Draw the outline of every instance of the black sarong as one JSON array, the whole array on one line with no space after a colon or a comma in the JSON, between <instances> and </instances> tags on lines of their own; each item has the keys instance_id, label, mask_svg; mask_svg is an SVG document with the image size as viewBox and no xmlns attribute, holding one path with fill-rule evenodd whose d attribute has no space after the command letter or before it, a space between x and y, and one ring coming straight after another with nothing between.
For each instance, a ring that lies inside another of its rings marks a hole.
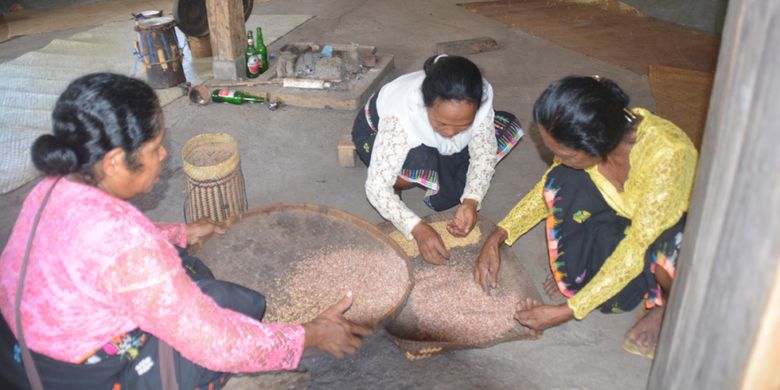
<instances>
[{"instance_id":1,"label":"black sarong","mask_svg":"<svg viewBox=\"0 0 780 390\"><path fill-rule=\"evenodd\" d=\"M546 229L551 270L559 289L565 296L570 297L586 285L601 268L606 260L625 236L625 229L632 224L630 220L619 215L610 207L586 172L559 165L548 173L543 193L550 212L547 220ZM600 306L602 312L619 312L632 310L645 298L649 307L662 303L661 291L655 280L655 267L661 264L673 277L675 264L680 247L686 217L684 214L676 224L662 233L646 251L644 259L644 270L621 291Z\"/></svg>"}]
</instances>

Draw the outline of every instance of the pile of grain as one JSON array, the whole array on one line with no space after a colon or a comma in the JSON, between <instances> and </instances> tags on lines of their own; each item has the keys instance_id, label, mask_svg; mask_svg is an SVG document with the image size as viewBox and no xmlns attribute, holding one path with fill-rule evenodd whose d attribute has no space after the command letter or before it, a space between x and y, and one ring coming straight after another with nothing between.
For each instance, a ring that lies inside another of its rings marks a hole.
<instances>
[{"instance_id":1,"label":"pile of grain","mask_svg":"<svg viewBox=\"0 0 780 390\"><path fill-rule=\"evenodd\" d=\"M446 227L448 221L440 221L429 224L438 232L445 246L448 250L452 248L463 247L478 243L481 237L480 226L475 226L473 230L465 237L456 237L449 233ZM410 257L416 257L420 254L419 249L415 240L406 240L404 236L398 231L394 231L388 236L399 244L406 254Z\"/></svg>"},{"instance_id":2,"label":"pile of grain","mask_svg":"<svg viewBox=\"0 0 780 390\"><path fill-rule=\"evenodd\" d=\"M344 317L359 324L374 325L391 314L403 301L411 283L406 262L394 251L387 249L381 251L351 248L329 248L325 247L293 264L285 273L275 280L275 287L269 296L265 322L301 323L310 321L328 307L334 304L346 295L350 290L353 294L353 304Z\"/></svg>"},{"instance_id":3,"label":"pile of grain","mask_svg":"<svg viewBox=\"0 0 780 390\"><path fill-rule=\"evenodd\" d=\"M415 286L409 298L406 308L416 319L416 325L421 340L459 343L469 345L483 344L498 338L513 329L518 323L513 319L516 304L520 299L514 292L498 290L491 296L487 294L474 281L471 267L465 265L428 267L416 273Z\"/></svg>"}]
</instances>

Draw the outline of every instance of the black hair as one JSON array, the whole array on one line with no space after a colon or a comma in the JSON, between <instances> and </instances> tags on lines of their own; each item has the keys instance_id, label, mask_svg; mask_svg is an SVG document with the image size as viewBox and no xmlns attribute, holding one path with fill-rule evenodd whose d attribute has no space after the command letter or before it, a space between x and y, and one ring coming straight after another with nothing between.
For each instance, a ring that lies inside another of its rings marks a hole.
<instances>
[{"instance_id":1,"label":"black hair","mask_svg":"<svg viewBox=\"0 0 780 390\"><path fill-rule=\"evenodd\" d=\"M627 109L630 99L614 81L599 77L569 76L553 83L544 91L534 104L533 111L534 121L543 128L558 142L570 148L584 152L590 155L604 158L617 147L627 133L632 129L636 117Z\"/></svg>"},{"instance_id":2,"label":"black hair","mask_svg":"<svg viewBox=\"0 0 780 390\"><path fill-rule=\"evenodd\" d=\"M98 179L93 176L93 166L111 150L118 147L124 149L127 164L130 169L139 169L141 165L137 158L137 152L142 145L159 134L162 122L160 103L153 89L142 81L117 74L107 73L94 73L79 78L73 81L59 97L52 113L53 133L43 135L37 138L32 147L32 159L35 166L46 175L58 175L79 174L92 181Z\"/></svg>"},{"instance_id":3,"label":"black hair","mask_svg":"<svg viewBox=\"0 0 780 390\"><path fill-rule=\"evenodd\" d=\"M483 94L483 80L479 68L471 61L464 57L458 56L439 56L433 55L426 60L423 68L426 76L422 84L422 93L425 106L431 108L437 99L448 100L468 101L474 104L479 108Z\"/></svg>"}]
</instances>

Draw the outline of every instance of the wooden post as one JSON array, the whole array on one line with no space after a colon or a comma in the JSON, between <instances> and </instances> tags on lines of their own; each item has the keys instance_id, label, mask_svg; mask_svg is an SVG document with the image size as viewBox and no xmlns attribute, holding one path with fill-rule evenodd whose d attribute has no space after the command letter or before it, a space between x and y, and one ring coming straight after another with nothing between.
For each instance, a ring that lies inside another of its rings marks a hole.
<instances>
[{"instance_id":1,"label":"wooden post","mask_svg":"<svg viewBox=\"0 0 780 390\"><path fill-rule=\"evenodd\" d=\"M648 386L652 389L780 389L780 375L777 370L778 325L780 316L779 298L780 252L780 154L777 150L780 143L780 109L780 2L773 0L732 0L729 5L693 196L682 252Z\"/></svg>"},{"instance_id":2,"label":"wooden post","mask_svg":"<svg viewBox=\"0 0 780 390\"><path fill-rule=\"evenodd\" d=\"M207 15L209 22L209 32L213 57L213 70L215 79L230 80L237 80L245 77L246 73L244 61L246 46L246 37L243 6L242 0L206 0Z\"/></svg>"}]
</instances>

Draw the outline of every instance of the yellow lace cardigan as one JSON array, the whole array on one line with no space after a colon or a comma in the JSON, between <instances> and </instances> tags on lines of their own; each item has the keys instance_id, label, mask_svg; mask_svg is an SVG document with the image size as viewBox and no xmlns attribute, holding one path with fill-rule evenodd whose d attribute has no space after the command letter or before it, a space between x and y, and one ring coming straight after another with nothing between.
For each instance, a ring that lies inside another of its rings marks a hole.
<instances>
[{"instance_id":1,"label":"yellow lace cardigan","mask_svg":"<svg viewBox=\"0 0 780 390\"><path fill-rule=\"evenodd\" d=\"M629 154L630 172L621 194L595 167L585 169L607 202L618 214L631 220L631 224L626 230L626 235L590 282L567 301L568 306L573 310L575 318L582 319L590 312L619 292L643 270L645 252L662 232L674 225L688 208L696 168L697 152L687 135L674 124L643 109L637 108L632 111L643 118L637 130L637 140ZM508 232L506 244L511 245L521 236L547 216L549 211L542 195L548 170L531 191L522 198L498 225ZM560 163L556 160L551 169Z\"/></svg>"}]
</instances>

